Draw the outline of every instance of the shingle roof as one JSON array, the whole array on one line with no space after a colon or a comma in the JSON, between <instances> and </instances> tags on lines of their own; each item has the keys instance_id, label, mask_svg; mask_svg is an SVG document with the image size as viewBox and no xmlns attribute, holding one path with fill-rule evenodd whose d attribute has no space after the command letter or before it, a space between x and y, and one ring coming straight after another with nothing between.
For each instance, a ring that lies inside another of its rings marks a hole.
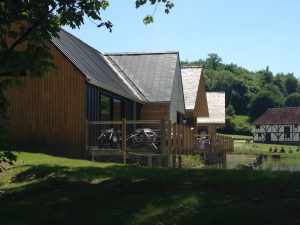
<instances>
[{"instance_id":1,"label":"shingle roof","mask_svg":"<svg viewBox=\"0 0 300 225\"><path fill-rule=\"evenodd\" d=\"M176 67L179 61L178 52L150 52L146 53L145 52L141 53L110 53L104 54L108 59L113 62L117 70L121 70L125 80L131 81L131 83L147 101L152 102L166 102L171 100L172 89Z\"/></svg>"},{"instance_id":2,"label":"shingle roof","mask_svg":"<svg viewBox=\"0 0 300 225\"><path fill-rule=\"evenodd\" d=\"M264 113L251 124L255 125L271 125L276 124L281 125L300 124L300 107L286 107L284 108L268 108L266 112Z\"/></svg>"},{"instance_id":3,"label":"shingle roof","mask_svg":"<svg viewBox=\"0 0 300 225\"><path fill-rule=\"evenodd\" d=\"M89 83L90 82L101 87L102 88L115 93L135 100L140 99L131 88L131 85L126 83L123 79L123 77L119 75L109 63L102 53L91 47L79 39L67 32L62 29L59 33L59 38L54 38L51 40L54 45L77 67L87 79Z\"/></svg>"},{"instance_id":4,"label":"shingle roof","mask_svg":"<svg viewBox=\"0 0 300 225\"><path fill-rule=\"evenodd\" d=\"M209 117L197 117L197 123L207 124L225 124L225 93L223 92L208 92L206 93L208 106L209 113Z\"/></svg>"},{"instance_id":5,"label":"shingle roof","mask_svg":"<svg viewBox=\"0 0 300 225\"><path fill-rule=\"evenodd\" d=\"M202 72L202 68L200 67L188 67L186 68L182 68L181 71L183 86L184 96L185 102L185 106L187 110L194 110L197 94L199 83L201 76Z\"/></svg>"}]
</instances>

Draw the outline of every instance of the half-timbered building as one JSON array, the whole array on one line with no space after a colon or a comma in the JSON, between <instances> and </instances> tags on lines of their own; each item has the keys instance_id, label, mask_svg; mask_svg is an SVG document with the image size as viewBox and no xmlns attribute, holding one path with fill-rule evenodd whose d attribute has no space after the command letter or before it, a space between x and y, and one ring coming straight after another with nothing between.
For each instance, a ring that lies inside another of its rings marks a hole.
<instances>
[{"instance_id":1,"label":"half-timbered building","mask_svg":"<svg viewBox=\"0 0 300 225\"><path fill-rule=\"evenodd\" d=\"M258 118L251 124L251 131L253 135L253 140L257 142L264 142L271 143L269 142L286 143L295 143L300 142L300 107L286 107L284 108L270 108Z\"/></svg>"}]
</instances>

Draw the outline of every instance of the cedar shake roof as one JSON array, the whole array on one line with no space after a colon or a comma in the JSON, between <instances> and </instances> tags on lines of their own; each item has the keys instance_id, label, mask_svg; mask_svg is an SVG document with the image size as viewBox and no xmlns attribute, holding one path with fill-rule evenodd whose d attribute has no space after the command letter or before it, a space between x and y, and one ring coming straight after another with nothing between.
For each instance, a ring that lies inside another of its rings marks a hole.
<instances>
[{"instance_id":1,"label":"cedar shake roof","mask_svg":"<svg viewBox=\"0 0 300 225\"><path fill-rule=\"evenodd\" d=\"M128 80L143 98L144 101L155 102L169 102L171 99L172 89L174 81L174 77L176 73L176 68L179 67L179 53L175 51L173 52L145 52L139 53L135 52L115 53L106 53L105 56L112 64L119 73L123 75L124 79Z\"/></svg>"},{"instance_id":2,"label":"cedar shake roof","mask_svg":"<svg viewBox=\"0 0 300 225\"><path fill-rule=\"evenodd\" d=\"M286 107L284 108L268 108L266 112L264 113L251 124L253 125L283 125L300 124L300 107Z\"/></svg>"},{"instance_id":3,"label":"cedar shake roof","mask_svg":"<svg viewBox=\"0 0 300 225\"><path fill-rule=\"evenodd\" d=\"M195 106L195 105L199 83L202 72L202 68L200 67L189 67L185 68L182 68L181 71L183 86L184 95L185 103L186 110L194 110Z\"/></svg>"},{"instance_id":4,"label":"cedar shake roof","mask_svg":"<svg viewBox=\"0 0 300 225\"><path fill-rule=\"evenodd\" d=\"M209 117L197 117L197 123L200 124L225 124L225 93L223 92L208 92L206 93L208 106L209 113Z\"/></svg>"}]
</instances>

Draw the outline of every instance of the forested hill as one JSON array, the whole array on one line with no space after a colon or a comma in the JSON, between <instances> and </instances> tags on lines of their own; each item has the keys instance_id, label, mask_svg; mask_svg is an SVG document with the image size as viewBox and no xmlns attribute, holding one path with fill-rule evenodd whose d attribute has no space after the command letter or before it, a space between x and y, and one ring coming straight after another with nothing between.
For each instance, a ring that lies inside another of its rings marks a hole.
<instances>
[{"instance_id":1,"label":"forested hill","mask_svg":"<svg viewBox=\"0 0 300 225\"><path fill-rule=\"evenodd\" d=\"M232 111L232 106L236 114L248 114L251 120L255 119L265 111L269 107L294 106L300 106L300 81L295 77L293 73L283 74L284 73L273 74L271 70L267 67L266 68L256 72L250 71L235 64L227 64L223 63L221 58L216 54L212 53L205 59L201 59L197 61L189 62L181 62L181 66L201 66L205 69L206 91L224 91L226 94L226 107Z\"/></svg>"}]
</instances>

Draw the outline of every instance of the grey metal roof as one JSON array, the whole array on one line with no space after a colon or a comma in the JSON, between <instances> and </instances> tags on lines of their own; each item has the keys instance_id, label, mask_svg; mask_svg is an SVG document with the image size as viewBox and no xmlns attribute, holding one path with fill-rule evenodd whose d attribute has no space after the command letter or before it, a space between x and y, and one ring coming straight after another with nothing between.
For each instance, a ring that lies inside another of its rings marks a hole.
<instances>
[{"instance_id":1,"label":"grey metal roof","mask_svg":"<svg viewBox=\"0 0 300 225\"><path fill-rule=\"evenodd\" d=\"M127 83L123 76L119 74L105 57L98 51L64 30L59 31L59 38L53 38L52 43L74 64L82 73L87 79L88 82L107 90L125 97L135 100L142 99L132 89L132 85Z\"/></svg>"},{"instance_id":2,"label":"grey metal roof","mask_svg":"<svg viewBox=\"0 0 300 225\"><path fill-rule=\"evenodd\" d=\"M108 59L112 61L117 69L123 72L124 79L128 79L134 87L138 90L140 94L144 96L147 101L152 102L167 102L171 100L171 96L175 72L177 64L179 60L179 52L147 52L139 53L133 52L135 53L110 53L104 54Z\"/></svg>"}]
</instances>

